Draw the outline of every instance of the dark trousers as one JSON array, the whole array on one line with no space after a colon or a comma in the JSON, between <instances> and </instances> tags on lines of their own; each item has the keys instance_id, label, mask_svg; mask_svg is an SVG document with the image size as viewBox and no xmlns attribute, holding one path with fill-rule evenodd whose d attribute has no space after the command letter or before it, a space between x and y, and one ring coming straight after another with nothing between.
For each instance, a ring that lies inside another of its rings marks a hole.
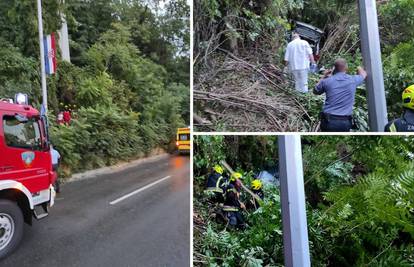
<instances>
[{"instance_id":1,"label":"dark trousers","mask_svg":"<svg viewBox=\"0 0 414 267\"><path fill-rule=\"evenodd\" d=\"M224 201L224 199L223 194L218 192L214 192L214 195L210 198L211 202L216 203L223 203Z\"/></svg>"},{"instance_id":2,"label":"dark trousers","mask_svg":"<svg viewBox=\"0 0 414 267\"><path fill-rule=\"evenodd\" d=\"M321 120L321 131L326 132L348 132L351 130L352 126L352 119L348 119L324 118L324 116Z\"/></svg>"},{"instance_id":3,"label":"dark trousers","mask_svg":"<svg viewBox=\"0 0 414 267\"><path fill-rule=\"evenodd\" d=\"M227 216L229 220L229 224L232 226L239 228L243 228L245 227L245 223L242 214L238 211L236 212L227 212Z\"/></svg>"},{"instance_id":4,"label":"dark trousers","mask_svg":"<svg viewBox=\"0 0 414 267\"><path fill-rule=\"evenodd\" d=\"M54 184L55 191L58 193L60 193L60 186L59 175L56 179L56 180ZM57 172L59 164L53 164L52 167L53 171Z\"/></svg>"}]
</instances>

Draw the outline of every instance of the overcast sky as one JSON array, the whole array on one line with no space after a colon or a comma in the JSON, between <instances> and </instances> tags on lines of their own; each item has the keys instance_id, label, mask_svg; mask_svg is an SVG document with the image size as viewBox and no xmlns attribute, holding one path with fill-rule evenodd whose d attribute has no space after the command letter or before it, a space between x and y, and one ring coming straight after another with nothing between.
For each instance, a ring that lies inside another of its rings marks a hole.
<instances>
[{"instance_id":1,"label":"overcast sky","mask_svg":"<svg viewBox=\"0 0 414 267\"><path fill-rule=\"evenodd\" d=\"M159 10L163 10L166 5L171 1L175 1L173 0L147 0L148 3L150 3L150 5L154 8L158 7ZM191 1L192 0L187 0L187 4L190 5Z\"/></svg>"}]
</instances>

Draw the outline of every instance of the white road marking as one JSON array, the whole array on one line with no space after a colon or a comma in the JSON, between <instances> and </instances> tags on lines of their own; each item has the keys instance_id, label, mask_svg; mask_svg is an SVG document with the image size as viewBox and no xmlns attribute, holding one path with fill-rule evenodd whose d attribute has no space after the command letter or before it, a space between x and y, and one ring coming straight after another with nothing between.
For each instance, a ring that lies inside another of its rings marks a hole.
<instances>
[{"instance_id":1,"label":"white road marking","mask_svg":"<svg viewBox=\"0 0 414 267\"><path fill-rule=\"evenodd\" d=\"M153 186L161 182L170 178L171 178L171 176L167 176L165 177L160 179L147 185L136 190L121 197L117 199L112 201L108 204L113 205L114 205L136 194Z\"/></svg>"}]
</instances>

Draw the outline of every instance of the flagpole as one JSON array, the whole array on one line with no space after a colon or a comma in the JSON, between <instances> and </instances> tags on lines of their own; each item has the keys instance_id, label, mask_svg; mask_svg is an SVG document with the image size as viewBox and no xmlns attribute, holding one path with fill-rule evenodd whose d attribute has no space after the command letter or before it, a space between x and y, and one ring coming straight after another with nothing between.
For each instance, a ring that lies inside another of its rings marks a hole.
<instances>
[{"instance_id":1,"label":"flagpole","mask_svg":"<svg viewBox=\"0 0 414 267\"><path fill-rule=\"evenodd\" d=\"M41 68L41 77L42 95L42 99L43 97L42 103L46 112L48 108L47 103L47 87L46 83L45 64L44 44L43 39L44 41L43 34L42 13L41 0L37 0L38 21L39 37L40 56Z\"/></svg>"}]
</instances>

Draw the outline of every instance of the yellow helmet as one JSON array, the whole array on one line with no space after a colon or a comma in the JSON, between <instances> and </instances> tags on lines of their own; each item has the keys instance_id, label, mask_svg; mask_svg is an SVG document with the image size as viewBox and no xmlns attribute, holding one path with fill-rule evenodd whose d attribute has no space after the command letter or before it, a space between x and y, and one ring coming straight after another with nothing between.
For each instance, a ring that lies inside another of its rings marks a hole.
<instances>
[{"instance_id":1,"label":"yellow helmet","mask_svg":"<svg viewBox=\"0 0 414 267\"><path fill-rule=\"evenodd\" d=\"M256 179L251 182L251 187L253 190L257 190L261 189L262 185L262 182L258 179Z\"/></svg>"},{"instance_id":2,"label":"yellow helmet","mask_svg":"<svg viewBox=\"0 0 414 267\"><path fill-rule=\"evenodd\" d=\"M235 180L240 179L242 178L242 174L238 172L235 172L231 175L230 180L231 181L237 181Z\"/></svg>"},{"instance_id":3,"label":"yellow helmet","mask_svg":"<svg viewBox=\"0 0 414 267\"><path fill-rule=\"evenodd\" d=\"M217 165L216 164L213 168L215 172L220 173L218 174L223 174L223 168L221 166Z\"/></svg>"},{"instance_id":4,"label":"yellow helmet","mask_svg":"<svg viewBox=\"0 0 414 267\"><path fill-rule=\"evenodd\" d=\"M414 109L414 85L412 85L408 87L403 91L402 96L403 107L411 109Z\"/></svg>"}]
</instances>

